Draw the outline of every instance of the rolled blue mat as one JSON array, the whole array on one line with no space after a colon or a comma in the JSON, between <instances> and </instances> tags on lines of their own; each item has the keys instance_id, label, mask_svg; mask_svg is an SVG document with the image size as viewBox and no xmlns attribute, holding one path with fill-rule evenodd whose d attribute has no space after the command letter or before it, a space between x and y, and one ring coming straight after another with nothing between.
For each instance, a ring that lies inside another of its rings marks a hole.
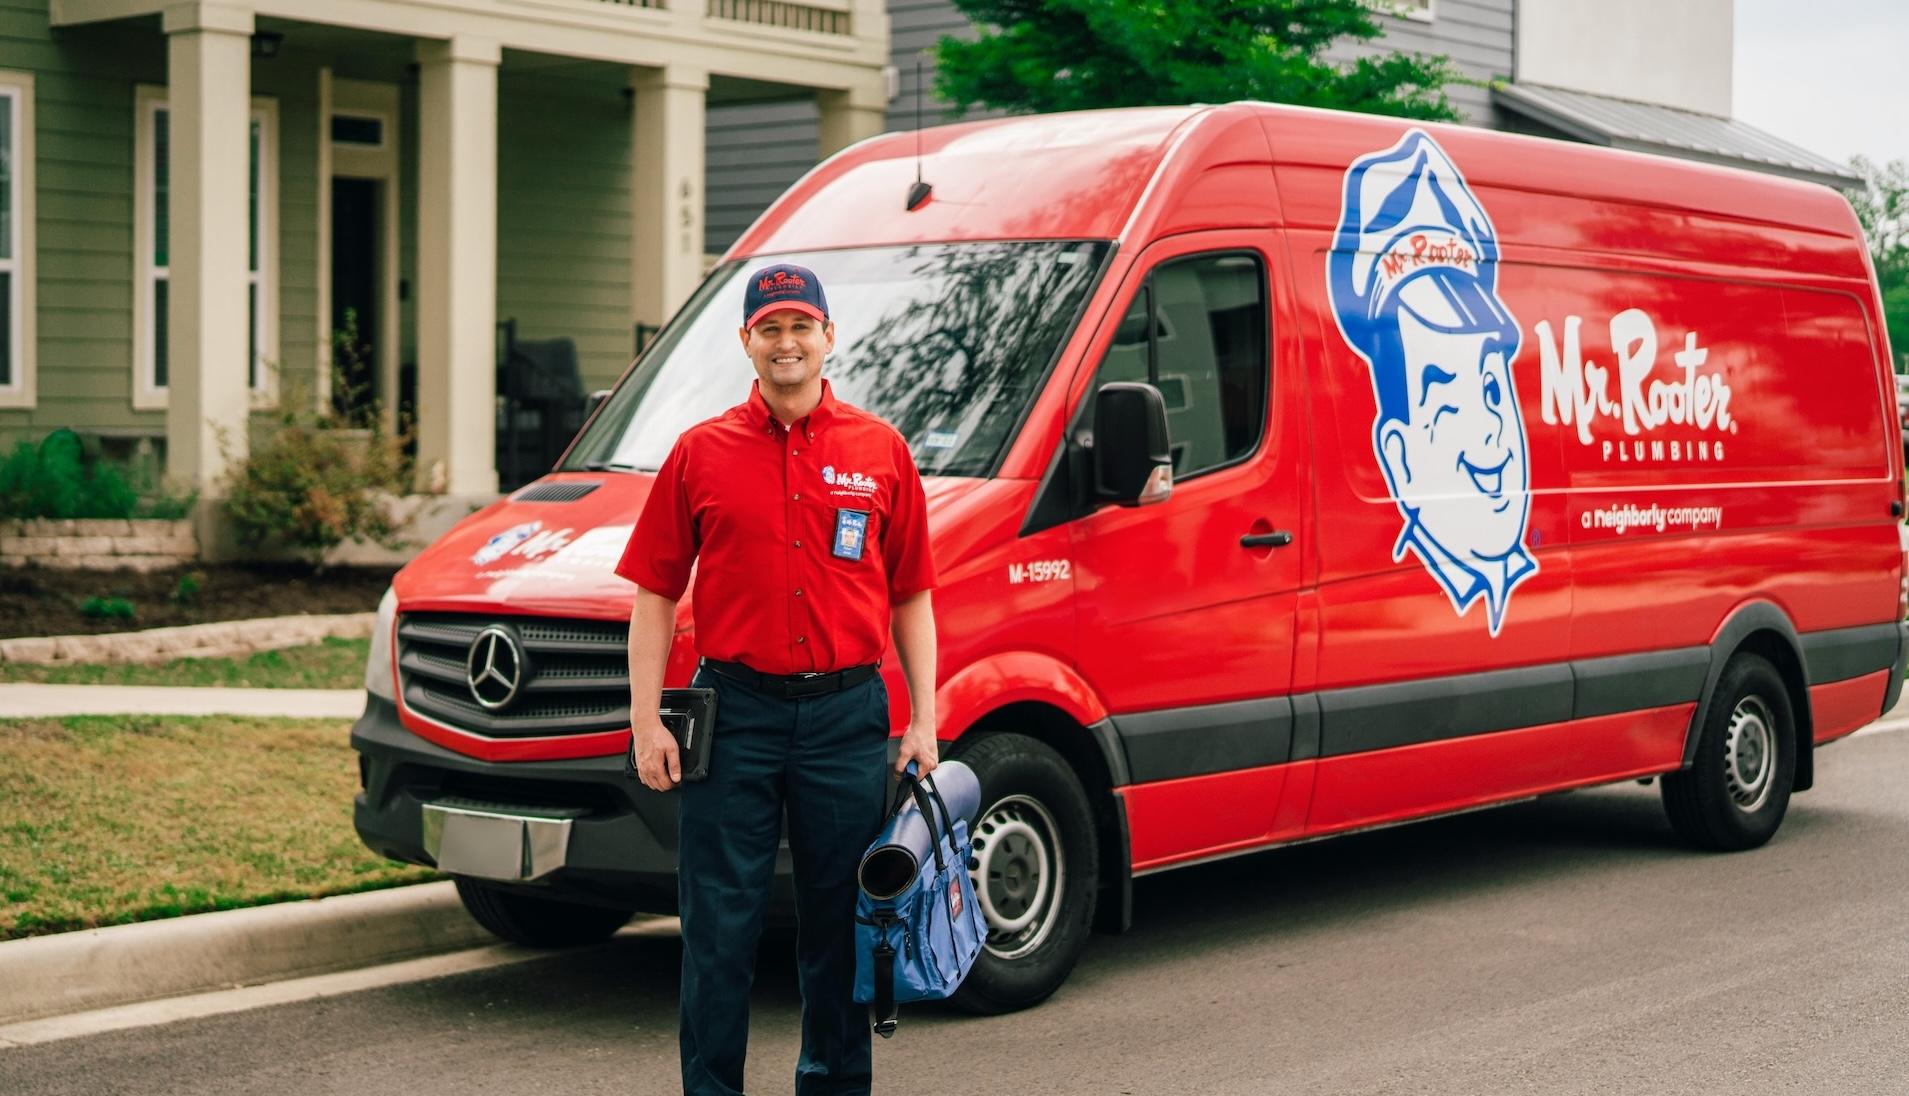
<instances>
[{"instance_id":1,"label":"rolled blue mat","mask_svg":"<svg viewBox=\"0 0 1909 1096\"><path fill-rule=\"evenodd\" d=\"M885 901L902 893L914 882L923 864L932 862L935 836L942 824L938 816L932 826L922 817L920 808L911 795L893 816L866 853L858 870L858 884L872 898ZM972 827L980 804L979 780L970 767L958 761L942 761L927 779L935 786L948 810L950 820L964 820Z\"/></svg>"}]
</instances>

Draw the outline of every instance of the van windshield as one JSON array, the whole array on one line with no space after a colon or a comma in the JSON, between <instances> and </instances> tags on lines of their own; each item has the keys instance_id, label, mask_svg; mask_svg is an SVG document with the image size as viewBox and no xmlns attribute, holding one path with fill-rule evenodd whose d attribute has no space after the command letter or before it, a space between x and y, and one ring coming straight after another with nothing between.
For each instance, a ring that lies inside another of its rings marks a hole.
<instances>
[{"instance_id":1,"label":"van windshield","mask_svg":"<svg viewBox=\"0 0 1909 1096\"><path fill-rule=\"evenodd\" d=\"M1037 241L928 244L759 256L728 265L711 277L634 374L616 391L565 460L562 470L655 470L684 430L744 400L756 375L738 340L745 280L752 270L779 261L814 269L825 287L838 341L822 370L837 398L881 416L901 431L923 475L976 476L988 475L1015 430L1099 274L1109 246L1106 242Z\"/></svg>"}]
</instances>

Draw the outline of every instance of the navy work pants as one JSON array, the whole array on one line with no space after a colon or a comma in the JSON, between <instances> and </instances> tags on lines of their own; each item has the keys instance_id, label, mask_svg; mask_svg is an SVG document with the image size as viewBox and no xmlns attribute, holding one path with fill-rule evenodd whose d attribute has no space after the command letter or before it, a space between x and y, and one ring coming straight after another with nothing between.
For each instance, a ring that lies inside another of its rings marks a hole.
<instances>
[{"instance_id":1,"label":"navy work pants","mask_svg":"<svg viewBox=\"0 0 1909 1096\"><path fill-rule=\"evenodd\" d=\"M680 787L679 894L683 947L680 1008L680 1038L684 1092L690 1096L728 1096L742 1091L748 1029L748 1000L786 805L798 918L797 963L802 1002L802 1048L794 1082L798 1096L870 1092L871 1078L870 1032L865 1007L853 1004L856 868L883 821L889 724L887 692L880 677L833 694L788 700L765 694L704 668L693 684L717 689L718 709L708 781Z\"/></svg>"}]
</instances>

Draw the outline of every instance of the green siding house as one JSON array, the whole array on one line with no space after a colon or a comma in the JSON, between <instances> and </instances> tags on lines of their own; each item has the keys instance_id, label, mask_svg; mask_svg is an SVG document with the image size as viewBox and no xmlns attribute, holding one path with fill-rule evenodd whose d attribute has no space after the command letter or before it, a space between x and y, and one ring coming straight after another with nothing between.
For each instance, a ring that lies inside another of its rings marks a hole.
<instances>
[{"instance_id":1,"label":"green siding house","mask_svg":"<svg viewBox=\"0 0 1909 1096\"><path fill-rule=\"evenodd\" d=\"M496 492L494 436L499 325L506 320L520 339L573 339L585 388L607 386L630 361L636 326L660 324L691 291L703 271L706 111L740 102L814 102L818 156L882 129L888 20L878 0L105 0L0 0L0 445L70 426L108 452L162 451L169 476L210 493L255 426L283 409L317 409L340 377L346 403L415 409L420 485L474 499ZM358 351L332 359L348 309L356 324Z\"/></svg>"}]
</instances>

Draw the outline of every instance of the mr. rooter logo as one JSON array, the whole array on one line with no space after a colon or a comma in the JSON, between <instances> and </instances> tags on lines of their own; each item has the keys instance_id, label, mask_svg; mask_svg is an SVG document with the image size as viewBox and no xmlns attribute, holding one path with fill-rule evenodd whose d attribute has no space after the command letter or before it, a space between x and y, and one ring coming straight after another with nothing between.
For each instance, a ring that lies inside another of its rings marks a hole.
<instances>
[{"instance_id":1,"label":"mr. rooter logo","mask_svg":"<svg viewBox=\"0 0 1909 1096\"><path fill-rule=\"evenodd\" d=\"M1724 460L1725 436L1738 432L1731 405L1732 389L1716 365L1702 373L1711 355L1694 329L1685 333L1683 347L1669 356L1677 371L1669 376L1658 375L1659 341L1656 324L1645 311L1632 307L1612 317L1608 326L1616 372L1582 356L1580 316L1568 316L1564 321L1561 347L1548 321L1536 323L1541 365L1542 418L1548 424L1573 425L1580 445L1597 446L1602 460L1609 462L1703 462ZM1620 419L1624 437L1593 437L1593 426L1601 419Z\"/></svg>"},{"instance_id":2,"label":"mr. rooter logo","mask_svg":"<svg viewBox=\"0 0 1909 1096\"><path fill-rule=\"evenodd\" d=\"M786 270L778 270L771 276L766 276L759 279L757 289L763 293L778 293L799 292L806 289L806 280L801 277Z\"/></svg>"}]
</instances>

